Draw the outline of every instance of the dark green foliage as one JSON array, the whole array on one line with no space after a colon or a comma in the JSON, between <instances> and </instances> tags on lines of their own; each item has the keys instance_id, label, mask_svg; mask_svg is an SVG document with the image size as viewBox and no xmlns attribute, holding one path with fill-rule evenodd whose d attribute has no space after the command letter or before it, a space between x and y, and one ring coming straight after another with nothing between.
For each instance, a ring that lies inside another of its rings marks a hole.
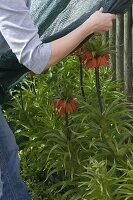
<instances>
[{"instance_id":1,"label":"dark green foliage","mask_svg":"<svg viewBox=\"0 0 133 200\"><path fill-rule=\"evenodd\" d=\"M29 140L26 144L25 149L20 151L22 174L23 178L32 192L33 200L114 200L133 200L133 163L132 159L133 153L133 145L131 140L133 133L133 115L132 111L133 105L127 102L125 95L115 89L119 86L116 83L111 81L111 72L104 69L100 70L102 97L104 105L104 110L102 115L100 111L96 93L94 71L92 70L88 71L84 70L84 87L86 95L86 103L80 94L79 79L79 63L77 58L70 56L58 64L55 68L50 70L44 74L36 77L34 81L36 91L33 91L32 83L29 79L22 82L22 96L20 99L20 93L16 91L16 94L12 103L13 108L7 110L6 115L8 116L8 120L16 123L16 136L27 136ZM71 137L69 141L67 138L65 123L65 117L58 116L54 110L51 104L52 99L66 97L66 93L72 94L76 99L77 105L77 109L75 113L69 115L69 128L71 131Z\"/></svg>"}]
</instances>

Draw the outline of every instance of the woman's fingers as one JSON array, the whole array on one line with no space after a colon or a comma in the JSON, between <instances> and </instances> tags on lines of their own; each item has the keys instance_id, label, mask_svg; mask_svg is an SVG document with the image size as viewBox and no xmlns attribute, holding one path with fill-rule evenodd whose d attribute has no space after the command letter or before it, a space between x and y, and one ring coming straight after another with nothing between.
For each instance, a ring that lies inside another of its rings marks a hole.
<instances>
[{"instance_id":1,"label":"woman's fingers","mask_svg":"<svg viewBox=\"0 0 133 200\"><path fill-rule=\"evenodd\" d=\"M102 6L99 11L100 11L102 14L104 10Z\"/></svg>"}]
</instances>

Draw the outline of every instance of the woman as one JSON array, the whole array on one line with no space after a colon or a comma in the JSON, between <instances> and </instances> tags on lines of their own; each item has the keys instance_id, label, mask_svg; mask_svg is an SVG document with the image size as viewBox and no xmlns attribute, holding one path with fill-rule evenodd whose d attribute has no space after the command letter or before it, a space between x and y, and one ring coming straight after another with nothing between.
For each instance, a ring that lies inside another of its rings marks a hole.
<instances>
[{"instance_id":1,"label":"woman","mask_svg":"<svg viewBox=\"0 0 133 200\"><path fill-rule=\"evenodd\" d=\"M25 2L24 0L0 0L0 48L0 56L10 48L16 55L20 63L21 63L36 74L39 74L51 66L57 63L71 52L89 35L95 32L100 33L104 33L112 27L112 23L116 16L108 13L103 13L103 8L96 12L86 21L80 26L76 29L67 35L61 38L49 43L42 43L39 37L37 28L34 25L30 17L29 13L28 4L30 1ZM2 112L0 112L0 190L1 200L30 200L31 198L24 184L21 180L19 176L19 168L18 147L15 140L14 136L11 130L5 120L3 116Z\"/></svg>"}]
</instances>

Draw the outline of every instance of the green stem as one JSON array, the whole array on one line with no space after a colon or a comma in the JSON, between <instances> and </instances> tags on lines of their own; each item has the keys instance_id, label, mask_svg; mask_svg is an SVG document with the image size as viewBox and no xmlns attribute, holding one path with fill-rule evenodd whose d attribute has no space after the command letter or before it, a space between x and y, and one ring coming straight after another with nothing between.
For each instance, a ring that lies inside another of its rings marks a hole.
<instances>
[{"instance_id":1,"label":"green stem","mask_svg":"<svg viewBox=\"0 0 133 200\"><path fill-rule=\"evenodd\" d=\"M35 88L34 80L32 76L31 77L31 82L32 80L31 89L33 89L34 94L37 95Z\"/></svg>"},{"instance_id":2,"label":"green stem","mask_svg":"<svg viewBox=\"0 0 133 200\"><path fill-rule=\"evenodd\" d=\"M27 115L26 111L24 107L23 96L21 85L22 84L19 84L20 90L20 99L23 112L24 110L25 120L26 118L29 123L31 127L32 125L33 127L33 125L30 120L28 116Z\"/></svg>"},{"instance_id":3,"label":"green stem","mask_svg":"<svg viewBox=\"0 0 133 200\"><path fill-rule=\"evenodd\" d=\"M20 90L20 99L23 112L24 110L23 95L22 92L21 84L19 84Z\"/></svg>"}]
</instances>

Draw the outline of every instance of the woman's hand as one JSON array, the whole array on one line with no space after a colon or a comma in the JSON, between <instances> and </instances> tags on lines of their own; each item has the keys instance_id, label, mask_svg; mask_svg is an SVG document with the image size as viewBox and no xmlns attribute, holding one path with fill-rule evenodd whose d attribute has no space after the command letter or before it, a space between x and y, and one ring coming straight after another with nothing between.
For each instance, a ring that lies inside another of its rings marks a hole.
<instances>
[{"instance_id":1,"label":"woman's hand","mask_svg":"<svg viewBox=\"0 0 133 200\"><path fill-rule=\"evenodd\" d=\"M89 23L89 27L91 23L92 27L92 31L94 32L101 33L101 34L106 32L110 30L109 29L112 27L113 23L113 19L114 20L116 19L116 15L108 13L103 13L103 8L101 8L101 9L97 11L93 14L90 17L85 23L86 23L86 27Z\"/></svg>"}]
</instances>

